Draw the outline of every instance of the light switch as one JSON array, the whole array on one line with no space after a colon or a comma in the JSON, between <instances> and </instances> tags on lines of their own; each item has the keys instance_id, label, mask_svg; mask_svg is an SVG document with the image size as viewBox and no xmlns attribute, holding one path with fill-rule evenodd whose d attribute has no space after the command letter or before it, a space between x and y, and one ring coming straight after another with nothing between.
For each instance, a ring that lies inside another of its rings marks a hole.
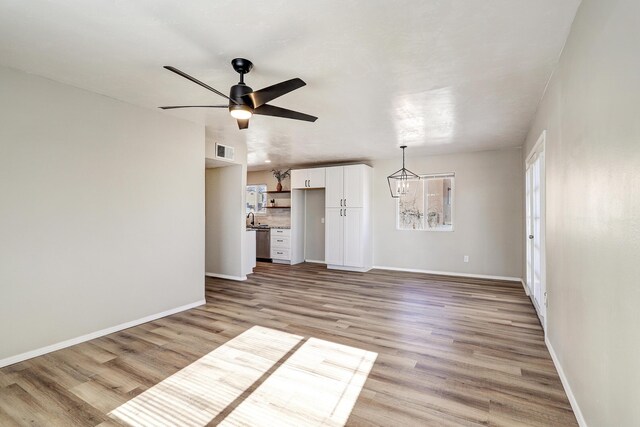
<instances>
[{"instance_id":1,"label":"light switch","mask_svg":"<svg viewBox=\"0 0 640 427\"><path fill-rule=\"evenodd\" d=\"M323 218L325 217L321 218L321 223L324 224L325 222L325 218Z\"/></svg>"},{"instance_id":2,"label":"light switch","mask_svg":"<svg viewBox=\"0 0 640 427\"><path fill-rule=\"evenodd\" d=\"M469 262L469 257L470 256L466 255L464 257L464 262L467 263Z\"/></svg>"}]
</instances>

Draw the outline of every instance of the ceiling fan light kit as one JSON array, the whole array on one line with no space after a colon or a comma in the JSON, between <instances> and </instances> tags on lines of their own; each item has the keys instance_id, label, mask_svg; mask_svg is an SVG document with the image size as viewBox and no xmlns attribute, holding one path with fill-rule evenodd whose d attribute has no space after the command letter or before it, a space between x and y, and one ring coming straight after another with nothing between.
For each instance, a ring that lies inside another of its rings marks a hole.
<instances>
[{"instance_id":1,"label":"ceiling fan light kit","mask_svg":"<svg viewBox=\"0 0 640 427\"><path fill-rule=\"evenodd\" d=\"M415 190L415 186L410 183L419 181L422 178L418 175L405 168L405 149L408 147L404 145L400 147L402 150L402 168L387 177L389 187L392 198L398 198L411 195Z\"/></svg>"},{"instance_id":2,"label":"ceiling fan light kit","mask_svg":"<svg viewBox=\"0 0 640 427\"><path fill-rule=\"evenodd\" d=\"M251 110L248 106L242 105L230 105L229 107L230 115L235 118L237 119L244 120L251 118L253 114Z\"/></svg>"},{"instance_id":3,"label":"ceiling fan light kit","mask_svg":"<svg viewBox=\"0 0 640 427\"><path fill-rule=\"evenodd\" d=\"M316 121L317 117L267 104L270 101L283 95L306 85L301 79L295 78L255 91L244 83L244 75L250 72L253 67L253 62L243 58L236 58L231 61L234 70L240 74L240 82L232 87L228 96L219 91L172 66L165 66L164 68L205 88L228 100L228 104L222 105L163 106L158 108L165 109L192 108L228 108L231 116L237 120L239 130L248 128L249 119L254 115L263 115L312 122Z\"/></svg>"}]
</instances>

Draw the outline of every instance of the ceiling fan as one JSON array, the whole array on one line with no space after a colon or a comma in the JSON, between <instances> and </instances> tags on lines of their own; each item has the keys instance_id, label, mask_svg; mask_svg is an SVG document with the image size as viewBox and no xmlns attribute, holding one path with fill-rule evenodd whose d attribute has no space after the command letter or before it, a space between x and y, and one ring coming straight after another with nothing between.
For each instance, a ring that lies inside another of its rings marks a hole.
<instances>
[{"instance_id":1,"label":"ceiling fan","mask_svg":"<svg viewBox=\"0 0 640 427\"><path fill-rule=\"evenodd\" d=\"M233 67L240 75L240 80L238 84L232 86L228 96L206 84L172 66L164 66L164 68L185 78L229 100L229 104L219 105L162 106L158 108L165 109L192 108L228 108L231 116L237 120L239 129L248 129L249 120L253 114L285 118L313 122L317 121L317 117L267 104L270 101L306 85L304 81L299 78L292 79L255 91L244 83L244 75L250 72L253 67L252 61L242 58L236 58L231 61Z\"/></svg>"}]
</instances>

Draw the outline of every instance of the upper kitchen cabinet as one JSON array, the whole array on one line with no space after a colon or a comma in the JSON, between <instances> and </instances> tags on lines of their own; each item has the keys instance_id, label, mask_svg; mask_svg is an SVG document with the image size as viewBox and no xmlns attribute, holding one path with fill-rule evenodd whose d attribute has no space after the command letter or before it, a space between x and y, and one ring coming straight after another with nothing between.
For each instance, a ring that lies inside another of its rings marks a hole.
<instances>
[{"instance_id":1,"label":"upper kitchen cabinet","mask_svg":"<svg viewBox=\"0 0 640 427\"><path fill-rule=\"evenodd\" d=\"M354 165L330 167L326 168L326 186L325 195L327 208L364 207L365 203L365 199L368 190L367 185L367 181L371 168L366 165L358 164L360 165Z\"/></svg>"},{"instance_id":2,"label":"upper kitchen cabinet","mask_svg":"<svg viewBox=\"0 0 640 427\"><path fill-rule=\"evenodd\" d=\"M309 169L302 169L292 170L291 175L291 183L292 189L302 189L325 188L325 168L311 168Z\"/></svg>"}]
</instances>

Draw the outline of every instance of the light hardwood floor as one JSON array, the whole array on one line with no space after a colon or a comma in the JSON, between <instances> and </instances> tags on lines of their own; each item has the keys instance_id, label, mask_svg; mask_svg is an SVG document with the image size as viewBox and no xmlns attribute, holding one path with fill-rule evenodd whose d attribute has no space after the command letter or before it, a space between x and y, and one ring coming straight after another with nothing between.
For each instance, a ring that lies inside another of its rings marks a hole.
<instances>
[{"instance_id":1,"label":"light hardwood floor","mask_svg":"<svg viewBox=\"0 0 640 427\"><path fill-rule=\"evenodd\" d=\"M207 278L206 305L7 367L0 369L0 425L85 426L118 424L106 414L255 325L276 329L308 338L312 337L379 353L346 425L428 426L432 425L551 426L569 426L577 424L544 342L542 331L533 308L519 283L449 277L375 270L368 273L351 273L328 270L318 263L293 266L259 263L254 273L246 283ZM234 408L229 407L213 421L221 421ZM242 397L247 398L260 384L255 384Z\"/></svg>"}]
</instances>

